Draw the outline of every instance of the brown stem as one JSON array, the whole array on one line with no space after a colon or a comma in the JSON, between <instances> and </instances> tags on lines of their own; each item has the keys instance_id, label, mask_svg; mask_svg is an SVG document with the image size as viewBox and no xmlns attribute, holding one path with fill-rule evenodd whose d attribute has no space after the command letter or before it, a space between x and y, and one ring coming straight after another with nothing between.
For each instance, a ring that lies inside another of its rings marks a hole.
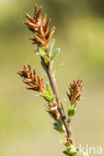
<instances>
[{"instance_id":1,"label":"brown stem","mask_svg":"<svg viewBox=\"0 0 104 156\"><path fill-rule=\"evenodd\" d=\"M58 110L60 114L62 120L65 127L66 135L67 135L67 139L69 139L71 136L71 130L69 129L70 127L69 126L69 122L68 122L65 114L64 111L62 104L60 100L60 97L56 82L55 78L51 70L50 64L46 65L43 59L42 58L42 63L47 74L52 88L54 94L56 98L56 100L58 104Z\"/></svg>"}]
</instances>

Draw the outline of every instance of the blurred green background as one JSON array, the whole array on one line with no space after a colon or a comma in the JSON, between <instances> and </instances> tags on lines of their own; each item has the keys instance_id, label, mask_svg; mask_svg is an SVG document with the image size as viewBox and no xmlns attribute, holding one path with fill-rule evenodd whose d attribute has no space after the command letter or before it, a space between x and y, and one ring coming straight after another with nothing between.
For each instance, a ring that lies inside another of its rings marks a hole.
<instances>
[{"instance_id":1,"label":"blurred green background","mask_svg":"<svg viewBox=\"0 0 104 156\"><path fill-rule=\"evenodd\" d=\"M79 78L83 79L84 85L83 99L77 109L77 113L72 122L73 134L77 147L79 144L91 146L103 146L103 153L104 151L104 80L104 0L46 0L0 0L0 156L42 156L40 155L49 156L55 156L62 155L63 146L57 141L63 137L52 129L53 121L46 112L44 106L44 102L40 97L35 96L34 92L28 91L17 74L17 71L20 66L25 63L29 63L30 65L35 66L38 72L44 72L40 66L40 60L34 53L34 48L28 38L31 34L24 25L23 22L26 20L24 16L24 10L33 16L35 2L36 4L44 6L44 12L48 12L48 16L52 18L52 24L56 26L56 32L54 36L56 43L55 47L61 47L61 54L57 57L53 68L56 70L56 76L62 99L65 105L66 92L70 83L75 79ZM64 63L64 67L59 65ZM42 76L47 77L43 73Z\"/></svg>"}]
</instances>

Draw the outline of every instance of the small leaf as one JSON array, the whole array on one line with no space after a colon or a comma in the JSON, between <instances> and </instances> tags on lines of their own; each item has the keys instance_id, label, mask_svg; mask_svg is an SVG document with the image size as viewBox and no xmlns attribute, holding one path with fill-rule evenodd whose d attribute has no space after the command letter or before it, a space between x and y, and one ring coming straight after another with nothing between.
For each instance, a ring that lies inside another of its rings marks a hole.
<instances>
[{"instance_id":1,"label":"small leaf","mask_svg":"<svg viewBox=\"0 0 104 156\"><path fill-rule=\"evenodd\" d=\"M60 48L57 49L52 53L51 58L51 62L60 52Z\"/></svg>"},{"instance_id":2,"label":"small leaf","mask_svg":"<svg viewBox=\"0 0 104 156\"><path fill-rule=\"evenodd\" d=\"M46 89L49 96L52 97L52 95L51 91L49 87L49 85L50 84L46 83Z\"/></svg>"},{"instance_id":3,"label":"small leaf","mask_svg":"<svg viewBox=\"0 0 104 156\"><path fill-rule=\"evenodd\" d=\"M65 149L63 152L64 154L69 156L69 154Z\"/></svg>"},{"instance_id":4,"label":"small leaf","mask_svg":"<svg viewBox=\"0 0 104 156\"><path fill-rule=\"evenodd\" d=\"M52 97L51 103L52 101L52 103L56 103L56 101L55 97Z\"/></svg>"},{"instance_id":5,"label":"small leaf","mask_svg":"<svg viewBox=\"0 0 104 156\"><path fill-rule=\"evenodd\" d=\"M49 55L50 56L51 56L53 48L55 44L55 39L52 39L52 40L48 49L47 52Z\"/></svg>"},{"instance_id":6,"label":"small leaf","mask_svg":"<svg viewBox=\"0 0 104 156\"><path fill-rule=\"evenodd\" d=\"M46 101L51 102L52 98L53 97L48 96L50 95L44 94L40 94L40 96L44 98Z\"/></svg>"},{"instance_id":7,"label":"small leaf","mask_svg":"<svg viewBox=\"0 0 104 156\"><path fill-rule=\"evenodd\" d=\"M47 62L50 62L50 57L49 59L45 51L41 48L39 48L39 53L36 54L39 55L43 57Z\"/></svg>"},{"instance_id":8,"label":"small leaf","mask_svg":"<svg viewBox=\"0 0 104 156\"><path fill-rule=\"evenodd\" d=\"M44 56L40 55L48 62L50 62L50 58L46 57L48 56Z\"/></svg>"},{"instance_id":9,"label":"small leaf","mask_svg":"<svg viewBox=\"0 0 104 156\"><path fill-rule=\"evenodd\" d=\"M68 146L66 142L63 142L63 144L65 147L69 147Z\"/></svg>"},{"instance_id":10,"label":"small leaf","mask_svg":"<svg viewBox=\"0 0 104 156\"><path fill-rule=\"evenodd\" d=\"M62 128L59 124L55 122L53 125L54 125L54 129L55 129L60 132L63 132Z\"/></svg>"},{"instance_id":11,"label":"small leaf","mask_svg":"<svg viewBox=\"0 0 104 156\"><path fill-rule=\"evenodd\" d=\"M66 148L67 149L63 151L63 153L69 156L77 156L77 152L76 148L72 145L70 147Z\"/></svg>"},{"instance_id":12,"label":"small leaf","mask_svg":"<svg viewBox=\"0 0 104 156\"><path fill-rule=\"evenodd\" d=\"M75 108L71 108L69 107L68 111L68 115L69 117L73 117L75 114Z\"/></svg>"},{"instance_id":13,"label":"small leaf","mask_svg":"<svg viewBox=\"0 0 104 156\"><path fill-rule=\"evenodd\" d=\"M39 48L39 53L40 51L41 56L46 56L46 52L41 48Z\"/></svg>"},{"instance_id":14,"label":"small leaf","mask_svg":"<svg viewBox=\"0 0 104 156\"><path fill-rule=\"evenodd\" d=\"M63 133L64 133L64 126L61 120L59 121L61 122L56 122L52 125L54 125L54 129L55 129L60 132Z\"/></svg>"}]
</instances>

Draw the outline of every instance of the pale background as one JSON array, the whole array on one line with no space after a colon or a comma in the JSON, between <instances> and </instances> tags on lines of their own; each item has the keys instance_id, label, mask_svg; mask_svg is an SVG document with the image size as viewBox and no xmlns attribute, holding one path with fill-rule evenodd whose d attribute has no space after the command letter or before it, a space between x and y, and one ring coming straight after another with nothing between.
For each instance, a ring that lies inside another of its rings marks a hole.
<instances>
[{"instance_id":1,"label":"pale background","mask_svg":"<svg viewBox=\"0 0 104 156\"><path fill-rule=\"evenodd\" d=\"M52 19L52 24L56 26L56 32L54 36L56 40L56 47L61 47L61 54L56 58L56 62L54 66L56 70L56 76L62 99L67 99L66 92L70 83L73 79L82 78L84 83L83 99L77 109L77 113L72 122L73 134L77 147L79 144L91 146L103 146L103 153L104 151L104 80L104 0L90 0L32 0L0 0L0 156L61 156L64 146L60 144L59 140L63 139L60 134L59 134L52 129L52 125L53 121L46 112L44 106L45 102L39 97L35 97L35 92L27 91L25 84L23 84L17 73L18 68L24 63L28 63L36 67L38 72L44 71L40 67L40 62L39 58L35 56L33 47L31 42L27 39L31 34L22 23L25 21L24 12L26 10L29 14L33 15L35 2L39 5L43 5L45 10ZM64 62L64 66L60 67L59 65ZM63 101L65 105L65 100L63 100Z\"/></svg>"}]
</instances>

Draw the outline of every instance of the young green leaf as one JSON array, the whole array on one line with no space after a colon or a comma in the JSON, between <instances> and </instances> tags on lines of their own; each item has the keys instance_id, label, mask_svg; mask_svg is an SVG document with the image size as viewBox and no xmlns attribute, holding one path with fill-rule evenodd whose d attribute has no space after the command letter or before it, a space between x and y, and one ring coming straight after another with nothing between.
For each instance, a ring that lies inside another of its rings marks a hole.
<instances>
[{"instance_id":1,"label":"young green leaf","mask_svg":"<svg viewBox=\"0 0 104 156\"><path fill-rule=\"evenodd\" d=\"M44 56L40 55L48 62L50 62L50 58L46 57L48 56Z\"/></svg>"},{"instance_id":2,"label":"young green leaf","mask_svg":"<svg viewBox=\"0 0 104 156\"><path fill-rule=\"evenodd\" d=\"M52 97L51 103L52 101L52 103L56 103L56 101L55 97Z\"/></svg>"},{"instance_id":3,"label":"young green leaf","mask_svg":"<svg viewBox=\"0 0 104 156\"><path fill-rule=\"evenodd\" d=\"M63 151L64 154L70 156L77 156L77 150L74 146L74 145L69 146L71 147L65 148L67 149Z\"/></svg>"},{"instance_id":4,"label":"young green leaf","mask_svg":"<svg viewBox=\"0 0 104 156\"><path fill-rule=\"evenodd\" d=\"M54 125L54 129L55 129L61 133L64 133L64 126L61 120L58 122L56 122L52 125Z\"/></svg>"},{"instance_id":5,"label":"young green leaf","mask_svg":"<svg viewBox=\"0 0 104 156\"><path fill-rule=\"evenodd\" d=\"M55 44L55 39L52 39L52 40L49 47L47 51L48 55L51 56L53 48Z\"/></svg>"},{"instance_id":6,"label":"young green leaf","mask_svg":"<svg viewBox=\"0 0 104 156\"><path fill-rule=\"evenodd\" d=\"M46 56L46 52L41 48L39 48L39 53L40 51L41 56Z\"/></svg>"},{"instance_id":7,"label":"young green leaf","mask_svg":"<svg viewBox=\"0 0 104 156\"><path fill-rule=\"evenodd\" d=\"M73 108L69 107L68 110L68 115L69 117L73 117L75 114L75 108Z\"/></svg>"},{"instance_id":8,"label":"young green leaf","mask_svg":"<svg viewBox=\"0 0 104 156\"><path fill-rule=\"evenodd\" d=\"M64 133L64 131L62 125L59 124L61 123L55 122L53 125L55 130L59 131L60 133Z\"/></svg>"},{"instance_id":9,"label":"young green leaf","mask_svg":"<svg viewBox=\"0 0 104 156\"><path fill-rule=\"evenodd\" d=\"M52 95L51 91L49 87L49 85L50 84L46 83L46 89L49 96L52 97Z\"/></svg>"},{"instance_id":10,"label":"young green leaf","mask_svg":"<svg viewBox=\"0 0 104 156\"><path fill-rule=\"evenodd\" d=\"M47 55L45 51L41 48L39 48L39 53L36 53L41 56L48 62L50 62L50 59Z\"/></svg>"},{"instance_id":11,"label":"young green leaf","mask_svg":"<svg viewBox=\"0 0 104 156\"><path fill-rule=\"evenodd\" d=\"M42 96L46 101L51 102L52 98L53 97L51 97L47 94L40 94L41 98Z\"/></svg>"},{"instance_id":12,"label":"young green leaf","mask_svg":"<svg viewBox=\"0 0 104 156\"><path fill-rule=\"evenodd\" d=\"M51 58L51 62L60 52L60 48L57 49L52 53Z\"/></svg>"}]
</instances>

